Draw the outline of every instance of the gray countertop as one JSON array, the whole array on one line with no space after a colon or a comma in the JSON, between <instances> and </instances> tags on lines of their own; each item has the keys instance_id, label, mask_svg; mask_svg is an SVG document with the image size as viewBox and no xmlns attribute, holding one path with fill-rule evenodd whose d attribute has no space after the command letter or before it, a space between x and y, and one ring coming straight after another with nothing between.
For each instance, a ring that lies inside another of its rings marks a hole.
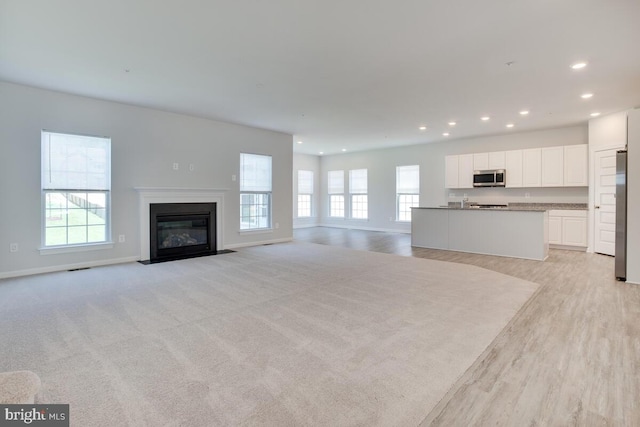
<instances>
[{"instance_id":1,"label":"gray countertop","mask_svg":"<svg viewBox=\"0 0 640 427\"><path fill-rule=\"evenodd\" d=\"M450 202L448 206L430 207L416 207L416 209L449 209L477 211L495 210L498 211L536 211L559 210L587 210L588 208L586 203L509 203L507 207L474 207L473 205L463 208L460 207L460 202Z\"/></svg>"}]
</instances>

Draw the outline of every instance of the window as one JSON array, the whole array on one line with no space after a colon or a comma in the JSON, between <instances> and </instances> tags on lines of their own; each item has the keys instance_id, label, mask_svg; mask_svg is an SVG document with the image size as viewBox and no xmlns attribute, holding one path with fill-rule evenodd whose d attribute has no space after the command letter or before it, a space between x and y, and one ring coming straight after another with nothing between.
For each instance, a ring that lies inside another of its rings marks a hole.
<instances>
[{"instance_id":1,"label":"window","mask_svg":"<svg viewBox=\"0 0 640 427\"><path fill-rule=\"evenodd\" d=\"M104 243L110 240L110 154L111 140L107 138L66 134L41 131L41 180L43 207L43 225L42 238L44 247L56 247Z\"/></svg>"},{"instance_id":2,"label":"window","mask_svg":"<svg viewBox=\"0 0 640 427\"><path fill-rule=\"evenodd\" d=\"M329 204L329 217L339 217L344 218L345 214L344 203L344 170L328 171L328 182Z\"/></svg>"},{"instance_id":3,"label":"window","mask_svg":"<svg viewBox=\"0 0 640 427\"><path fill-rule=\"evenodd\" d=\"M411 207L415 207L419 206L419 165L412 165L410 166L398 166L396 169L396 192L397 198L396 202L397 218L398 221L411 221Z\"/></svg>"},{"instance_id":4,"label":"window","mask_svg":"<svg viewBox=\"0 0 640 427\"><path fill-rule=\"evenodd\" d=\"M358 219L368 219L368 206L367 183L367 169L361 169L357 170L349 170L349 186L351 206L351 218Z\"/></svg>"},{"instance_id":5,"label":"window","mask_svg":"<svg viewBox=\"0 0 640 427\"><path fill-rule=\"evenodd\" d=\"M313 171L299 170L298 173L298 184L297 217L311 217L312 213L312 197L314 188L313 177Z\"/></svg>"},{"instance_id":6,"label":"window","mask_svg":"<svg viewBox=\"0 0 640 427\"><path fill-rule=\"evenodd\" d=\"M240 153L240 230L246 230L267 229L271 228L271 205L272 183L272 156Z\"/></svg>"}]
</instances>

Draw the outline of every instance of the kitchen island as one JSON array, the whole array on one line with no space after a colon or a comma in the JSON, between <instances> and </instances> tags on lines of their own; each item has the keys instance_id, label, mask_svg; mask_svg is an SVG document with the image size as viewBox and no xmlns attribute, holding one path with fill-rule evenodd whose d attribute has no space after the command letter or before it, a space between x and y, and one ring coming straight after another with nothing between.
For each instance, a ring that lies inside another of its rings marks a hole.
<instances>
[{"instance_id":1,"label":"kitchen island","mask_svg":"<svg viewBox=\"0 0 640 427\"><path fill-rule=\"evenodd\" d=\"M548 211L537 209L511 209L507 208L485 209L438 207L414 207L412 211L411 236L411 246L509 257L539 260L544 260L548 257L549 241Z\"/></svg>"}]
</instances>

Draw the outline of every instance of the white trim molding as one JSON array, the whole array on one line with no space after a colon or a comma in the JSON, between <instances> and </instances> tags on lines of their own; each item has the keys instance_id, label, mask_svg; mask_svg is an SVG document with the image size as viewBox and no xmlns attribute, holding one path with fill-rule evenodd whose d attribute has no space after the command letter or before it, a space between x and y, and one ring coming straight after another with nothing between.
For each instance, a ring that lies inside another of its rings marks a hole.
<instances>
[{"instance_id":1,"label":"white trim molding","mask_svg":"<svg viewBox=\"0 0 640 427\"><path fill-rule=\"evenodd\" d=\"M226 249L224 242L224 194L229 189L213 188L177 188L155 187L133 187L138 192L139 202L140 248L140 260L150 260L150 215L149 208L151 203L216 203L216 248L219 250Z\"/></svg>"},{"instance_id":2,"label":"white trim molding","mask_svg":"<svg viewBox=\"0 0 640 427\"><path fill-rule=\"evenodd\" d=\"M99 260L63 265L59 265L14 271L0 273L0 279L4 279L31 275L49 273L79 269L105 266L110 265L135 262L139 260L137 256L133 256L131 257L127 257L115 259Z\"/></svg>"}]
</instances>

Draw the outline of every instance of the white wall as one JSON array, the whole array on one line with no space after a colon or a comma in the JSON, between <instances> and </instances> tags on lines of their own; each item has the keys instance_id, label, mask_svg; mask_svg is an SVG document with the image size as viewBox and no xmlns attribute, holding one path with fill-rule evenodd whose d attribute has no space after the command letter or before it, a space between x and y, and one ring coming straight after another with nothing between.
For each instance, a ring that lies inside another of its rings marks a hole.
<instances>
[{"instance_id":1,"label":"white wall","mask_svg":"<svg viewBox=\"0 0 640 427\"><path fill-rule=\"evenodd\" d=\"M292 135L99 100L0 82L0 204L0 277L66 268L70 266L93 265L139 258L138 201L134 187L225 188L224 248L261 242L278 241L292 239ZM112 236L126 235L126 243L116 243L112 249L42 256L38 250L41 245L40 136L42 129L63 132L112 137ZM232 175L238 175L240 152L271 155L273 159L273 223L279 223L279 228L261 234L239 233L239 181L232 181ZM9 243L19 243L19 252L9 253ZM171 169L174 162L181 164L178 172ZM192 163L195 169L192 173L187 166Z\"/></svg>"},{"instance_id":2,"label":"white wall","mask_svg":"<svg viewBox=\"0 0 640 427\"><path fill-rule=\"evenodd\" d=\"M316 226L319 224L319 214L321 210L320 202L321 188L320 182L321 178L320 171L320 158L319 156L294 153L293 158L293 228L300 228ZM312 171L314 176L314 193L312 197L312 216L309 218L297 218L297 203L298 181L298 170L303 170Z\"/></svg>"},{"instance_id":3,"label":"white wall","mask_svg":"<svg viewBox=\"0 0 640 427\"><path fill-rule=\"evenodd\" d=\"M636 284L640 284L640 109L635 109L628 112L628 150L627 189L628 204L627 217L627 282Z\"/></svg>"},{"instance_id":4,"label":"white wall","mask_svg":"<svg viewBox=\"0 0 640 427\"><path fill-rule=\"evenodd\" d=\"M395 193L395 166L420 164L420 206L434 206L445 205L450 201L460 201L465 193L471 201L490 203L529 202L555 202L588 203L588 188L539 188L515 189L479 188L460 190L446 190L444 186L445 169L444 171L445 155L497 151L541 147L581 144L587 144L587 125L574 126L531 132L511 133L502 135L455 140L449 140L444 142L361 152L349 153L321 157L322 186L321 221L323 225L379 230L410 231L410 224L396 222ZM368 168L369 190L369 220L360 220L328 218L327 173L331 170L347 170ZM529 193L530 197L526 198L524 193Z\"/></svg>"}]
</instances>

